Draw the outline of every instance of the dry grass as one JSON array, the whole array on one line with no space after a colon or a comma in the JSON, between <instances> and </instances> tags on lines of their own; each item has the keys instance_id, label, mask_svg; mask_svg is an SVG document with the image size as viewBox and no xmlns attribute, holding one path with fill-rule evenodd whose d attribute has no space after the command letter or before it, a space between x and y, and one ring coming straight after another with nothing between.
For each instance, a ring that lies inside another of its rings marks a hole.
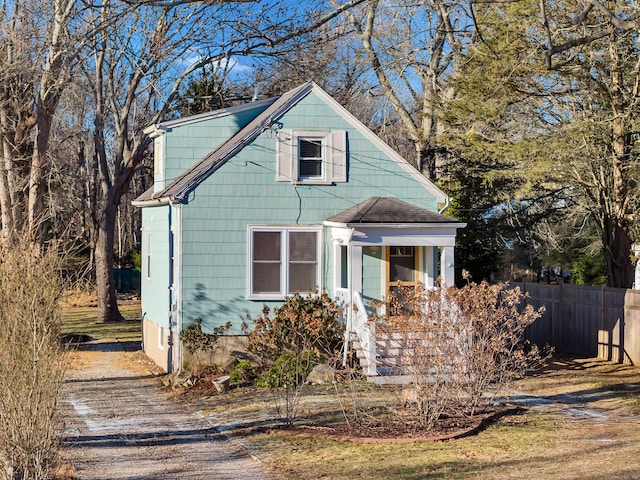
<instances>
[{"instance_id":1,"label":"dry grass","mask_svg":"<svg viewBox=\"0 0 640 480\"><path fill-rule=\"evenodd\" d=\"M265 433L254 429L239 427L253 418L268 418L273 414L266 396L251 390L203 399L200 405L204 412L220 422L232 418L237 426L229 430L254 454L282 478L379 479L520 479L524 476L545 479L640 479L640 460L637 455L640 444L640 369L591 359L583 360L556 358L546 369L515 383L514 395L527 394L543 396L553 404L532 408L519 415L504 418L474 436L447 442L432 443L364 445L322 438L311 438L286 432ZM336 403L317 401L329 395L303 400L312 403L314 411L336 409Z\"/></svg>"},{"instance_id":2,"label":"dry grass","mask_svg":"<svg viewBox=\"0 0 640 480\"><path fill-rule=\"evenodd\" d=\"M130 304L119 306L120 310L124 317L128 319L124 322L110 323L104 323L100 324L96 323L97 315L97 307L66 307L62 309L62 326L61 331L63 335L70 334L88 335L94 339L99 339L105 341L118 341L122 342L137 341L141 341L141 323L140 321L141 311L139 302Z\"/></svg>"},{"instance_id":3,"label":"dry grass","mask_svg":"<svg viewBox=\"0 0 640 480\"><path fill-rule=\"evenodd\" d=\"M72 307L93 307L97 306L97 292L94 288L90 288L77 288L63 292L60 303L63 308Z\"/></svg>"}]
</instances>

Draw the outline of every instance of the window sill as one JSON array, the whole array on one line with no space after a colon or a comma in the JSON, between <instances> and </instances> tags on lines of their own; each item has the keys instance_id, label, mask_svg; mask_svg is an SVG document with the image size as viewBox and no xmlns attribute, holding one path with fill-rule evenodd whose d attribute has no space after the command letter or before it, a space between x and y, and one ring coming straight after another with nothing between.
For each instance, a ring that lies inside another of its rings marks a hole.
<instances>
[{"instance_id":1,"label":"window sill","mask_svg":"<svg viewBox=\"0 0 640 480\"><path fill-rule=\"evenodd\" d=\"M266 294L262 295L256 294L250 294L252 295L247 295L246 299L252 301L283 301L285 297L284 295L280 294Z\"/></svg>"}]
</instances>

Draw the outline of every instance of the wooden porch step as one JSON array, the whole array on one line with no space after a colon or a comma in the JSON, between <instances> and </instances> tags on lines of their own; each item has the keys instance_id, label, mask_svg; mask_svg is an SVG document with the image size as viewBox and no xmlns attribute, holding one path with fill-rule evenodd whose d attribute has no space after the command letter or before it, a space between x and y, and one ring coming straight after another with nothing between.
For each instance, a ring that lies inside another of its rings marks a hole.
<instances>
[{"instance_id":1,"label":"wooden porch step","mask_svg":"<svg viewBox=\"0 0 640 480\"><path fill-rule=\"evenodd\" d=\"M412 379L411 375L397 375L389 374L391 375L386 375L368 376L367 378L369 382L379 385L405 385L411 383Z\"/></svg>"}]
</instances>

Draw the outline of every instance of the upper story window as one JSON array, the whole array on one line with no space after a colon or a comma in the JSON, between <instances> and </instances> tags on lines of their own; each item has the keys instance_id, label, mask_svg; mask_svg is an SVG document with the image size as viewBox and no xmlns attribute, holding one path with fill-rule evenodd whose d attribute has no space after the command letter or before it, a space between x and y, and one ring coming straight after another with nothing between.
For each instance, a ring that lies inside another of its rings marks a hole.
<instances>
[{"instance_id":1,"label":"upper story window","mask_svg":"<svg viewBox=\"0 0 640 480\"><path fill-rule=\"evenodd\" d=\"M299 172L298 176L300 180L311 179L319 179L323 178L324 169L323 168L323 138L298 138L298 152Z\"/></svg>"},{"instance_id":2,"label":"upper story window","mask_svg":"<svg viewBox=\"0 0 640 480\"><path fill-rule=\"evenodd\" d=\"M346 131L304 131L280 130L278 134L277 181L283 182L317 184L329 184L347 181L348 160Z\"/></svg>"}]
</instances>

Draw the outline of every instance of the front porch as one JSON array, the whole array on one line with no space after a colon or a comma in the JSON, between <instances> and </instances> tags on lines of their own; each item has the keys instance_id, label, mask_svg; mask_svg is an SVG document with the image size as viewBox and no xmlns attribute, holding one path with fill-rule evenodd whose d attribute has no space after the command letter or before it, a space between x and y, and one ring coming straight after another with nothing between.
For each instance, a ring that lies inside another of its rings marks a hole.
<instances>
[{"instance_id":1,"label":"front porch","mask_svg":"<svg viewBox=\"0 0 640 480\"><path fill-rule=\"evenodd\" d=\"M334 293L344 310L344 320L346 328L344 358L345 363L350 354L357 352L363 371L372 381L402 383L408 378L390 378L393 353L402 347L396 340L376 335L375 323L368 321L372 310L371 301L381 301L398 287L422 284L427 288L435 288L437 284L453 285L455 268L454 255L456 230L466 225L452 218L414 206L396 199L373 197L325 221L325 226L329 229L334 250Z\"/></svg>"}]
</instances>

